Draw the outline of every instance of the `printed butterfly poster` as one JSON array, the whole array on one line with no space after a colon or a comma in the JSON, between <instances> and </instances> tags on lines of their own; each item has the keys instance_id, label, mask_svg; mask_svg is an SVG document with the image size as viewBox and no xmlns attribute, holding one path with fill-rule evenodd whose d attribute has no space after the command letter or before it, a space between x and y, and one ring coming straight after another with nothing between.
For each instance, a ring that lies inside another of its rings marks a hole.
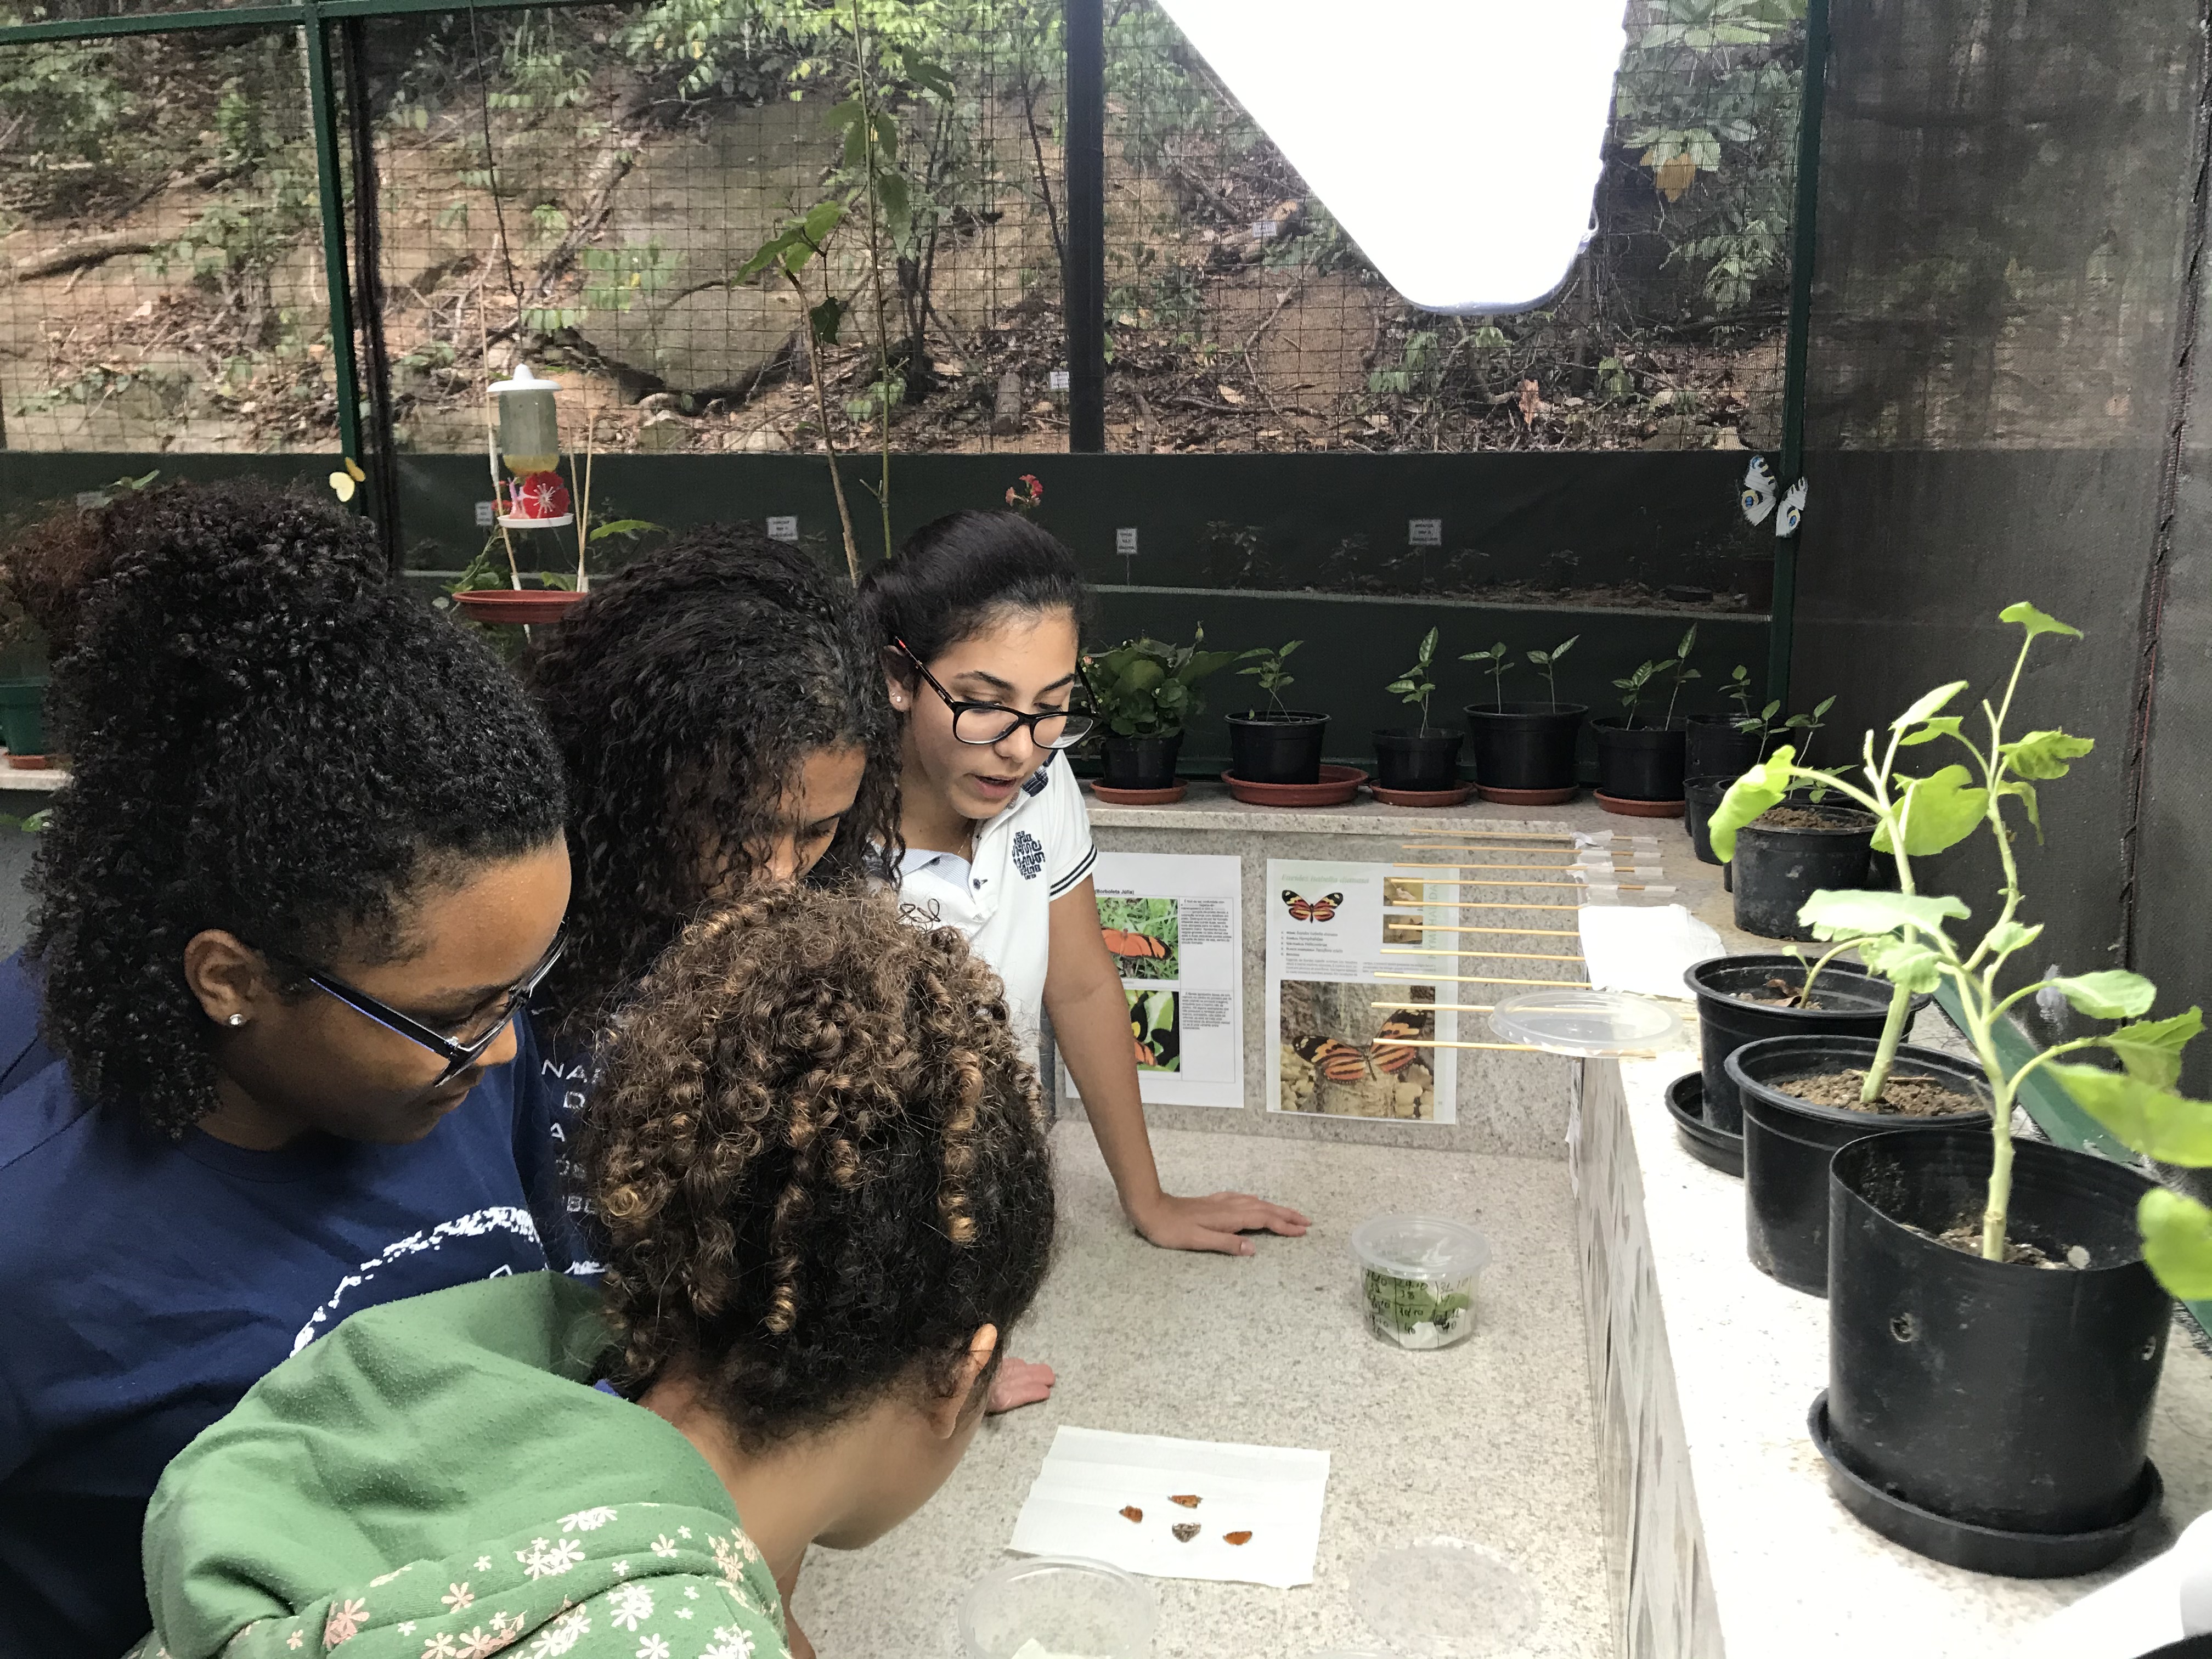
<instances>
[{"instance_id":1,"label":"printed butterfly poster","mask_svg":"<svg viewBox=\"0 0 2212 1659\"><path fill-rule=\"evenodd\" d=\"M1398 953L1421 944L1427 915L1419 903L1420 888L1393 875L1389 865L1277 860L1266 866L1269 1110L1446 1124L1455 1121L1455 1051L1433 1045L1456 1041L1456 1015L1436 983L1419 981L1422 956Z\"/></svg>"},{"instance_id":2,"label":"printed butterfly poster","mask_svg":"<svg viewBox=\"0 0 2212 1659\"><path fill-rule=\"evenodd\" d=\"M1092 872L1102 940L1121 980L1130 1014L1130 1037L1143 1099L1147 1104L1243 1107L1243 1097L1241 922L1242 860L1231 856L1127 854L1102 850ZM1073 1081L1061 1068L1062 1087L1073 1095Z\"/></svg>"}]
</instances>

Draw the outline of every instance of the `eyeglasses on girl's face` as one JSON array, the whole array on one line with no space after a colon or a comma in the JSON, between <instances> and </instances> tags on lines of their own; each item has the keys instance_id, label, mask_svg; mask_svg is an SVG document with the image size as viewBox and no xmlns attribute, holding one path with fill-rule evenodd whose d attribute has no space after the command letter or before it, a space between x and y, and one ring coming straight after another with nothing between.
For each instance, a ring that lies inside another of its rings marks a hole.
<instances>
[{"instance_id":1,"label":"eyeglasses on girl's face","mask_svg":"<svg viewBox=\"0 0 2212 1659\"><path fill-rule=\"evenodd\" d=\"M1001 704L957 699L939 683L903 640L894 640L894 645L952 712L954 738L967 745L986 747L1000 743L1019 727L1027 726L1032 741L1041 749L1057 750L1071 748L1090 733L1096 723L1091 714L1065 709L1025 714Z\"/></svg>"}]
</instances>

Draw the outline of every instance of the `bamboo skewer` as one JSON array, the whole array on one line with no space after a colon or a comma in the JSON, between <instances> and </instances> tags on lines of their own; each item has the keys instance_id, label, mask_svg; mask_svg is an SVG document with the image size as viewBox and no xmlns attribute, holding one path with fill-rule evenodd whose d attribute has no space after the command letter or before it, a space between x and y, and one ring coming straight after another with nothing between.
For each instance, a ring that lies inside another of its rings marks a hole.
<instances>
[{"instance_id":1,"label":"bamboo skewer","mask_svg":"<svg viewBox=\"0 0 2212 1659\"><path fill-rule=\"evenodd\" d=\"M1449 928L1452 932L1522 937L1546 937L1579 938L1579 929L1553 929L1486 927L1469 926L1455 926ZM1414 947L1395 946L1387 945L1382 947L1385 953L1398 951L1412 954L1429 954ZM1436 930L1445 931L1444 926L1438 924Z\"/></svg>"},{"instance_id":2,"label":"bamboo skewer","mask_svg":"<svg viewBox=\"0 0 2212 1659\"><path fill-rule=\"evenodd\" d=\"M1587 958L1579 955L1483 951L1457 948L1438 948L1387 946L1382 947L1384 954L1415 954L1457 957L1469 957L1584 962ZM1505 931L1455 929L1453 931Z\"/></svg>"},{"instance_id":3,"label":"bamboo skewer","mask_svg":"<svg viewBox=\"0 0 2212 1659\"><path fill-rule=\"evenodd\" d=\"M1402 1040L1393 1038L1392 1047L1487 1050L1553 1054L1565 1058L1602 1058L1652 1060L1658 1058L1657 1052L1645 1049L1619 1049L1586 1055L1528 1044L1507 1042Z\"/></svg>"},{"instance_id":4,"label":"bamboo skewer","mask_svg":"<svg viewBox=\"0 0 2212 1659\"><path fill-rule=\"evenodd\" d=\"M1494 1005L1442 1004L1388 1001L1376 1001L1370 1004L1373 1008L1424 1011L1492 1012L1496 1009Z\"/></svg>"},{"instance_id":5,"label":"bamboo skewer","mask_svg":"<svg viewBox=\"0 0 2212 1659\"><path fill-rule=\"evenodd\" d=\"M1438 981L1522 985L1562 988L1590 988L1589 981L1565 980L1448 975L1382 973L1375 975L1377 980L1422 983Z\"/></svg>"}]
</instances>

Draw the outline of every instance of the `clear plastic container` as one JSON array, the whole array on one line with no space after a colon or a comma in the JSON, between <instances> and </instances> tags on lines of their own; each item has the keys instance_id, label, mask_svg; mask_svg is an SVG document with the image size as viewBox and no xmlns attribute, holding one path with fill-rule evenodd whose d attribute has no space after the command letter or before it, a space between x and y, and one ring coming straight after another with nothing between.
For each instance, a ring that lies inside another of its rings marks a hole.
<instances>
[{"instance_id":1,"label":"clear plastic container","mask_svg":"<svg viewBox=\"0 0 2212 1659\"><path fill-rule=\"evenodd\" d=\"M1450 1346L1471 1334L1474 1322L1474 1298L1479 1279L1492 1255L1486 1239L1473 1229L1447 1218L1387 1213L1364 1221L1352 1233L1352 1246L1360 1274L1359 1294L1370 1328L1377 1337L1409 1349L1436 1349Z\"/></svg>"},{"instance_id":2,"label":"clear plastic container","mask_svg":"<svg viewBox=\"0 0 2212 1659\"><path fill-rule=\"evenodd\" d=\"M1443 1537L1379 1553L1354 1571L1352 1600L1360 1617L1392 1652L1409 1659L1501 1659L1524 1652L1542 1617L1542 1602L1523 1574L1503 1556L1482 1545Z\"/></svg>"},{"instance_id":3,"label":"clear plastic container","mask_svg":"<svg viewBox=\"0 0 2212 1659\"><path fill-rule=\"evenodd\" d=\"M1552 1053L1587 1057L1642 1054L1672 1043L1680 1029L1680 1021L1671 1011L1650 998L1603 990L1564 988L1521 994L1495 1004L1490 1021L1492 1030L1507 1042L1526 1043Z\"/></svg>"},{"instance_id":4,"label":"clear plastic container","mask_svg":"<svg viewBox=\"0 0 2212 1659\"><path fill-rule=\"evenodd\" d=\"M1078 1558L1042 1556L1012 1562L985 1576L969 1589L958 1611L959 1632L966 1659L1147 1659L1156 1629L1157 1613L1152 1593L1137 1577L1109 1565Z\"/></svg>"}]
</instances>

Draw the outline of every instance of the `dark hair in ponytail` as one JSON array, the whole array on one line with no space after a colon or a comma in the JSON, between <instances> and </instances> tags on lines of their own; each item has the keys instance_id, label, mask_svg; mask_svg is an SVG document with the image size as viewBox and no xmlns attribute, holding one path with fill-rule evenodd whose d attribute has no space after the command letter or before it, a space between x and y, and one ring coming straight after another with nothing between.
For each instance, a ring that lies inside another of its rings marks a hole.
<instances>
[{"instance_id":1,"label":"dark hair in ponytail","mask_svg":"<svg viewBox=\"0 0 2212 1659\"><path fill-rule=\"evenodd\" d=\"M1073 615L1079 634L1090 614L1090 596L1073 555L1061 542L1024 516L1012 513L963 510L927 524L906 541L896 560L871 570L860 586L860 601L870 636L880 648L902 639L925 664L1007 616L1064 610Z\"/></svg>"},{"instance_id":2,"label":"dark hair in ponytail","mask_svg":"<svg viewBox=\"0 0 2212 1659\"><path fill-rule=\"evenodd\" d=\"M879 657L858 625L850 588L801 550L747 526L705 525L684 532L663 550L606 580L534 655L528 675L567 764L573 800L568 831L574 875L568 950L546 989L564 1036L585 1038L611 1017L653 960L709 899L731 897L753 878L754 851L776 828L781 799L811 755L826 749L861 748L866 766L853 806L809 881L823 886L894 874L898 850L897 744Z\"/></svg>"},{"instance_id":3,"label":"dark hair in ponytail","mask_svg":"<svg viewBox=\"0 0 2212 1659\"><path fill-rule=\"evenodd\" d=\"M314 963L342 955L390 961L406 953L416 902L485 861L519 855L559 839L564 806L558 756L513 678L483 646L390 582L374 534L362 520L249 483L167 486L30 531L7 558L9 586L64 621L50 702L75 775L56 799L33 863L32 953L45 973L45 1032L89 1099L134 1103L157 1128L177 1134L216 1104L210 1023L183 978L183 949L196 933L222 928L255 947Z\"/></svg>"}]
</instances>

